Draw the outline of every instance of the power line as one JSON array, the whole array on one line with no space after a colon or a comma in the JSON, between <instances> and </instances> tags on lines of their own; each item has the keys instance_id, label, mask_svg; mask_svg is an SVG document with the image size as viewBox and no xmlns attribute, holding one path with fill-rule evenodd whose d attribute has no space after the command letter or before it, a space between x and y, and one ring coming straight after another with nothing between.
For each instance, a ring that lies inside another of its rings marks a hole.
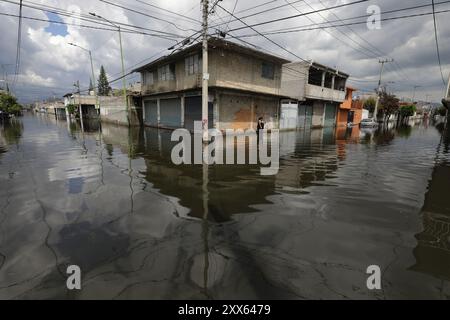
<instances>
[{"instance_id":1,"label":"power line","mask_svg":"<svg viewBox=\"0 0 450 320\"><path fill-rule=\"evenodd\" d=\"M159 9L159 10L167 12L172 14L186 19L192 22L194 22L198 24L201 24L201 22L197 20L186 15L180 14L175 12L149 3L144 1L138 0L134 0L145 5Z\"/></svg>"},{"instance_id":2,"label":"power line","mask_svg":"<svg viewBox=\"0 0 450 320\"><path fill-rule=\"evenodd\" d=\"M13 86L17 80L20 68L20 53L21 45L21 41L22 17L22 0L20 0L19 9L19 16L18 31L17 42L16 57L15 68L15 72L13 80Z\"/></svg>"},{"instance_id":3,"label":"power line","mask_svg":"<svg viewBox=\"0 0 450 320\"><path fill-rule=\"evenodd\" d=\"M266 21L257 23L250 25L249 26L249 27L253 27L283 21L308 15L316 13L323 12L340 8L347 7L359 4L370 1L372 0L359 0L357 1L351 2L338 5L321 9L319 9L312 11L300 14L293 15ZM238 28L232 29L229 31L235 31L247 28L248 27L242 27ZM241 21L241 18L235 17L238 19ZM245 18L250 17L248 16L246 17L242 17Z\"/></svg>"},{"instance_id":4,"label":"power line","mask_svg":"<svg viewBox=\"0 0 450 320\"><path fill-rule=\"evenodd\" d=\"M290 4L283 4L278 6L266 9L262 11L257 12L246 16L240 17L240 19L245 19L268 12L272 12L280 8L288 6ZM296 0L291 3L292 4L294 4L300 2L304 1L302 0ZM225 23L220 23L213 26L211 27L217 27L222 25ZM234 20L231 20L231 22L238 21L238 20L236 16ZM233 17L232 15L228 15L229 17ZM238 14L239 12L235 13ZM256 5L255 7L257 7Z\"/></svg>"},{"instance_id":5,"label":"power line","mask_svg":"<svg viewBox=\"0 0 450 320\"><path fill-rule=\"evenodd\" d=\"M439 66L441 76L444 87L445 87L446 84L444 78L442 68L440 54L438 38L437 27L436 18L435 5L434 0L432 0L433 19L434 25L435 42L436 44L437 55Z\"/></svg>"},{"instance_id":6,"label":"power line","mask_svg":"<svg viewBox=\"0 0 450 320\"><path fill-rule=\"evenodd\" d=\"M232 12L232 14L234 14L238 1L239 0L235 0L235 2ZM228 22L225 27L225 33L226 31L227 30L231 20L232 16L230 16L230 20Z\"/></svg>"},{"instance_id":7,"label":"power line","mask_svg":"<svg viewBox=\"0 0 450 320\"><path fill-rule=\"evenodd\" d=\"M236 18L247 27L251 29L259 34L267 40L278 47L294 56L299 59L305 62L310 62L305 59L299 56L291 51L287 49L283 46L274 41L258 31L251 26L246 23L226 9L219 5L220 4L216 5L226 12Z\"/></svg>"},{"instance_id":8,"label":"power line","mask_svg":"<svg viewBox=\"0 0 450 320\"><path fill-rule=\"evenodd\" d=\"M47 19L43 19L34 17L22 16L23 19L25 19L44 22L58 24L74 26L85 28L100 30L107 31L113 31L117 32L117 29L108 28L92 26L73 23L64 22L55 20ZM144 35L151 36L161 38L166 40L175 41L177 41L176 40L163 35L158 34L154 34L127 29L122 29L120 30L126 33ZM0 12L0 15L18 18L20 16L18 15L10 14L6 13Z\"/></svg>"},{"instance_id":9,"label":"power line","mask_svg":"<svg viewBox=\"0 0 450 320\"><path fill-rule=\"evenodd\" d=\"M282 31L274 31L264 32L265 35L284 34L288 33L292 33L308 31L331 28L347 26L363 24L367 24L367 21L356 21L358 22L353 22L341 24L332 25L307 28L294 29ZM434 14L431 12L426 12L428 13L413 14L401 16L386 18L381 18L380 21L388 21L401 19L417 17L429 15ZM255 34L241 35L241 38L247 37L251 37L259 35L259 34ZM442 10L434 12L437 14L450 12L450 10ZM233 29L232 32L237 29ZM336 22L335 20L331 22ZM238 29L243 29L242 27Z\"/></svg>"},{"instance_id":10,"label":"power line","mask_svg":"<svg viewBox=\"0 0 450 320\"><path fill-rule=\"evenodd\" d=\"M113 6L118 7L125 10L138 14L154 19L160 21L167 23L182 31L194 31L196 30L190 29L185 29L180 27L176 24L170 21L151 15L132 9L106 0L98 0L100 1Z\"/></svg>"},{"instance_id":11,"label":"power line","mask_svg":"<svg viewBox=\"0 0 450 320\"><path fill-rule=\"evenodd\" d=\"M371 52L371 51L365 48L353 39L348 35L337 28L334 29L337 31L353 42L360 46L362 48ZM345 43L364 55L370 57L368 58L373 58L373 56L368 54L360 49L351 45L352 44L346 43ZM343 43L344 43L344 41L335 35L328 31L324 29L323 31L324 31L339 41ZM302 13L298 8L293 5L293 1L292 3L287 0L284 1L287 3L297 11L297 12ZM315 10L312 6L304 0L302 1L307 5L313 10ZM329 23L329 19L328 21L321 13L317 13L328 23ZM312 22L315 23L314 19L313 21L309 16L306 16L307 19Z\"/></svg>"},{"instance_id":12,"label":"power line","mask_svg":"<svg viewBox=\"0 0 450 320\"><path fill-rule=\"evenodd\" d=\"M370 14L342 19L332 12L333 15L339 19L333 21L327 20L327 22L310 24L301 26L301 27L326 25L320 28L316 28L304 29L307 30L316 30L318 29L325 30L325 28L335 27L339 27L344 26L353 32L362 40L368 44L384 56L388 56L362 37L357 34L354 30L349 27L349 25L359 24L366 23L366 21L363 22L342 24L338 25L328 25L339 21L342 22L352 20L359 18L365 18L370 17ZM264 32L266 35L271 34L277 34L294 32L305 31L296 27L290 27L288 28L269 31ZM423 8L431 6L431 4L426 4L424 5L420 5L398 9L383 12L384 15L392 13L410 10ZM393 66L394 67L393 72L397 74L397 70L395 68L402 74L399 76L410 81L410 78L404 73L402 68L396 60ZM246 35L241 35L241 37L257 36L260 34L248 34ZM378 54L369 49L364 47L358 43L358 45L376 55ZM435 3L438 5L449 3L450 1L443 1ZM389 19L382 19L382 21L391 20ZM319 0L323 7L325 5ZM298 9L293 6L298 11ZM312 21L311 19L308 20Z\"/></svg>"},{"instance_id":13,"label":"power line","mask_svg":"<svg viewBox=\"0 0 450 320\"><path fill-rule=\"evenodd\" d=\"M63 16L74 18L92 23L100 25L111 26L108 24L103 21L94 18L90 15L68 11L63 9L51 6L37 4L33 2L28 2L31 4L23 4L24 7L30 8L36 10L52 13ZM177 34L164 31L147 28L119 22L112 21L113 23L127 27L131 27L133 28L166 34L166 35L176 37L182 37ZM19 3L7 0L0 0L0 1L12 4L19 5Z\"/></svg>"}]
</instances>

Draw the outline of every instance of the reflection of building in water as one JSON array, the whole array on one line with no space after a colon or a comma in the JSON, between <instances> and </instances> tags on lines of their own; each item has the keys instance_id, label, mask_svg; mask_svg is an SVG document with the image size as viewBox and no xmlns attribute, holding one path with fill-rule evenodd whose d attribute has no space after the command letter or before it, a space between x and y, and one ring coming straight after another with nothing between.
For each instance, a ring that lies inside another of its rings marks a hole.
<instances>
[{"instance_id":1,"label":"reflection of building in water","mask_svg":"<svg viewBox=\"0 0 450 320\"><path fill-rule=\"evenodd\" d=\"M294 188L311 186L315 181L326 181L337 169L339 160L335 141L334 129L326 130L321 129L312 131L284 132L280 134L280 172L275 176L260 176L260 164L252 165L214 165L208 166L207 194L208 220L220 222L227 221L234 214L255 212L259 210L253 205L269 204L268 196L276 194L278 188L290 187ZM139 134L133 132L131 135L136 155L144 159L145 169L139 172L151 186L159 192L173 198L180 206L190 209L189 216L199 218L203 218L204 208L203 197L204 191L203 186L204 174L202 165L176 165L172 163L171 156L172 147L178 142L172 142L170 138L173 131L153 128L143 128ZM127 128L108 125L103 125L102 130L105 143L119 146L120 152L127 153L128 149Z\"/></svg>"},{"instance_id":2,"label":"reflection of building in water","mask_svg":"<svg viewBox=\"0 0 450 320\"><path fill-rule=\"evenodd\" d=\"M410 269L417 271L433 275L440 278L450 280L450 199L448 195L448 190L450 190L450 155L448 151L450 143L450 131L448 127L443 132L442 140L439 146L436 162L429 183L422 210L423 224L423 231L416 235L418 243L413 252L416 259L416 264Z\"/></svg>"},{"instance_id":3,"label":"reflection of building in water","mask_svg":"<svg viewBox=\"0 0 450 320\"><path fill-rule=\"evenodd\" d=\"M306 188L320 182L323 186L324 181L331 179L338 168L339 161L343 159L346 155L339 152L340 148L336 143L335 128L325 128L323 129L317 129L293 132L280 133L280 169L276 177L277 188L283 188L283 192L301 192ZM286 141L290 141L290 148L287 146Z\"/></svg>"},{"instance_id":4,"label":"reflection of building in water","mask_svg":"<svg viewBox=\"0 0 450 320\"><path fill-rule=\"evenodd\" d=\"M204 210L203 205L203 165L174 165L170 158L172 147L177 143L170 141L171 131L145 128L143 136L144 140L139 143L146 166L145 179L153 185L159 192L179 199L179 204L187 208L191 208L189 215L193 217L202 218ZM274 176L260 176L260 165L212 165L208 168L208 219L220 222L228 220L232 214L252 212L256 211L252 205L270 202L264 198L274 193Z\"/></svg>"}]
</instances>

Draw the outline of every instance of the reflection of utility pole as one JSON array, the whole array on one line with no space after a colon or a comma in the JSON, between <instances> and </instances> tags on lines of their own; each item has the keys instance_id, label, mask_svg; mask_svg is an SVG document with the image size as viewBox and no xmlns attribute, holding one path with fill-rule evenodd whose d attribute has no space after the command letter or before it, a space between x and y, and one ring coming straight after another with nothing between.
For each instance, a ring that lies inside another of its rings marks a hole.
<instances>
[{"instance_id":1,"label":"reflection of utility pole","mask_svg":"<svg viewBox=\"0 0 450 320\"><path fill-rule=\"evenodd\" d=\"M209 262L209 247L208 243L209 229L208 221L209 207L209 192L208 190L209 176L208 172L209 168L207 163L203 163L202 172L202 189L203 211L203 216L202 235L204 242L204 272L203 276L204 284L204 292L206 297L209 297L208 292L208 284Z\"/></svg>"},{"instance_id":2,"label":"reflection of utility pole","mask_svg":"<svg viewBox=\"0 0 450 320\"><path fill-rule=\"evenodd\" d=\"M81 127L83 133L84 131L83 116L81 102L81 96L79 80L77 80L76 84L73 85L76 87L77 87L78 102L79 108L79 112Z\"/></svg>"},{"instance_id":3,"label":"reflection of utility pole","mask_svg":"<svg viewBox=\"0 0 450 320\"><path fill-rule=\"evenodd\" d=\"M377 115L380 97L381 82L383 69L384 69L384 65L385 63L389 63L394 61L393 59L389 60L385 59L386 60L380 60L379 62L381 65L379 78L377 92L377 97L374 112L373 117L377 122Z\"/></svg>"},{"instance_id":4,"label":"reflection of utility pole","mask_svg":"<svg viewBox=\"0 0 450 320\"><path fill-rule=\"evenodd\" d=\"M202 35L203 39L202 48L202 74L202 111L202 125L203 141L208 141L208 104L209 100L208 93L208 82L209 78L208 67L208 40L207 36L208 26L208 0L202 0L203 9L203 24Z\"/></svg>"}]
</instances>

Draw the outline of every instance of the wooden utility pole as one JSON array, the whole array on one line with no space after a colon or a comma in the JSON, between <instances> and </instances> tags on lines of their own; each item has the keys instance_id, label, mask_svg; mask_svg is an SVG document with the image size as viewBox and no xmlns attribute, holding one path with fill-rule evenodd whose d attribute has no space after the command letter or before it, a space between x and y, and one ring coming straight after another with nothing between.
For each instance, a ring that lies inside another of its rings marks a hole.
<instances>
[{"instance_id":1,"label":"wooden utility pole","mask_svg":"<svg viewBox=\"0 0 450 320\"><path fill-rule=\"evenodd\" d=\"M386 59L384 60L380 60L379 62L381 65L379 78L377 92L377 97L374 112L373 117L376 122L377 120L377 115L380 97L381 82L383 69L384 69L384 64L387 63L393 62L395 60L391 59L391 60Z\"/></svg>"},{"instance_id":2,"label":"wooden utility pole","mask_svg":"<svg viewBox=\"0 0 450 320\"><path fill-rule=\"evenodd\" d=\"M208 99L209 101L208 92L208 82L209 78L208 67L208 40L207 36L208 28L208 0L202 0L203 19L202 28L203 26L202 33L203 40L202 49L202 110L202 131L203 141L208 141Z\"/></svg>"}]
</instances>

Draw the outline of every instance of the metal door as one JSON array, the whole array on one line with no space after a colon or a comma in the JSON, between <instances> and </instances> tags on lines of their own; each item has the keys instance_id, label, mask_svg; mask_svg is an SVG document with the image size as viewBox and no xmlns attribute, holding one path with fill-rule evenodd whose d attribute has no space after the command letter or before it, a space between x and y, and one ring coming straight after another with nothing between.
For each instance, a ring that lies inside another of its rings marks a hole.
<instances>
[{"instance_id":1,"label":"metal door","mask_svg":"<svg viewBox=\"0 0 450 320\"><path fill-rule=\"evenodd\" d=\"M184 121L184 125L187 130L194 131L194 121L202 121L202 100L201 96L194 96L190 97L186 97L185 100ZM213 103L209 101L208 106L208 128L213 128Z\"/></svg>"},{"instance_id":2,"label":"metal door","mask_svg":"<svg viewBox=\"0 0 450 320\"><path fill-rule=\"evenodd\" d=\"M297 128L298 116L298 104L293 102L283 102L281 105L280 125L280 129L295 129Z\"/></svg>"},{"instance_id":3,"label":"metal door","mask_svg":"<svg viewBox=\"0 0 450 320\"><path fill-rule=\"evenodd\" d=\"M325 112L324 123L324 127L332 127L336 125L336 112L337 106L334 104L325 104Z\"/></svg>"},{"instance_id":4,"label":"metal door","mask_svg":"<svg viewBox=\"0 0 450 320\"><path fill-rule=\"evenodd\" d=\"M308 105L299 105L298 108L298 128L303 129L310 129L312 124L312 106Z\"/></svg>"},{"instance_id":5,"label":"metal door","mask_svg":"<svg viewBox=\"0 0 450 320\"><path fill-rule=\"evenodd\" d=\"M155 100L147 100L145 101L144 102L144 124L152 126L157 126L157 101Z\"/></svg>"},{"instance_id":6,"label":"metal door","mask_svg":"<svg viewBox=\"0 0 450 320\"><path fill-rule=\"evenodd\" d=\"M171 98L167 99L160 99L160 122L161 126L168 127L177 128L181 127L181 98Z\"/></svg>"}]
</instances>

